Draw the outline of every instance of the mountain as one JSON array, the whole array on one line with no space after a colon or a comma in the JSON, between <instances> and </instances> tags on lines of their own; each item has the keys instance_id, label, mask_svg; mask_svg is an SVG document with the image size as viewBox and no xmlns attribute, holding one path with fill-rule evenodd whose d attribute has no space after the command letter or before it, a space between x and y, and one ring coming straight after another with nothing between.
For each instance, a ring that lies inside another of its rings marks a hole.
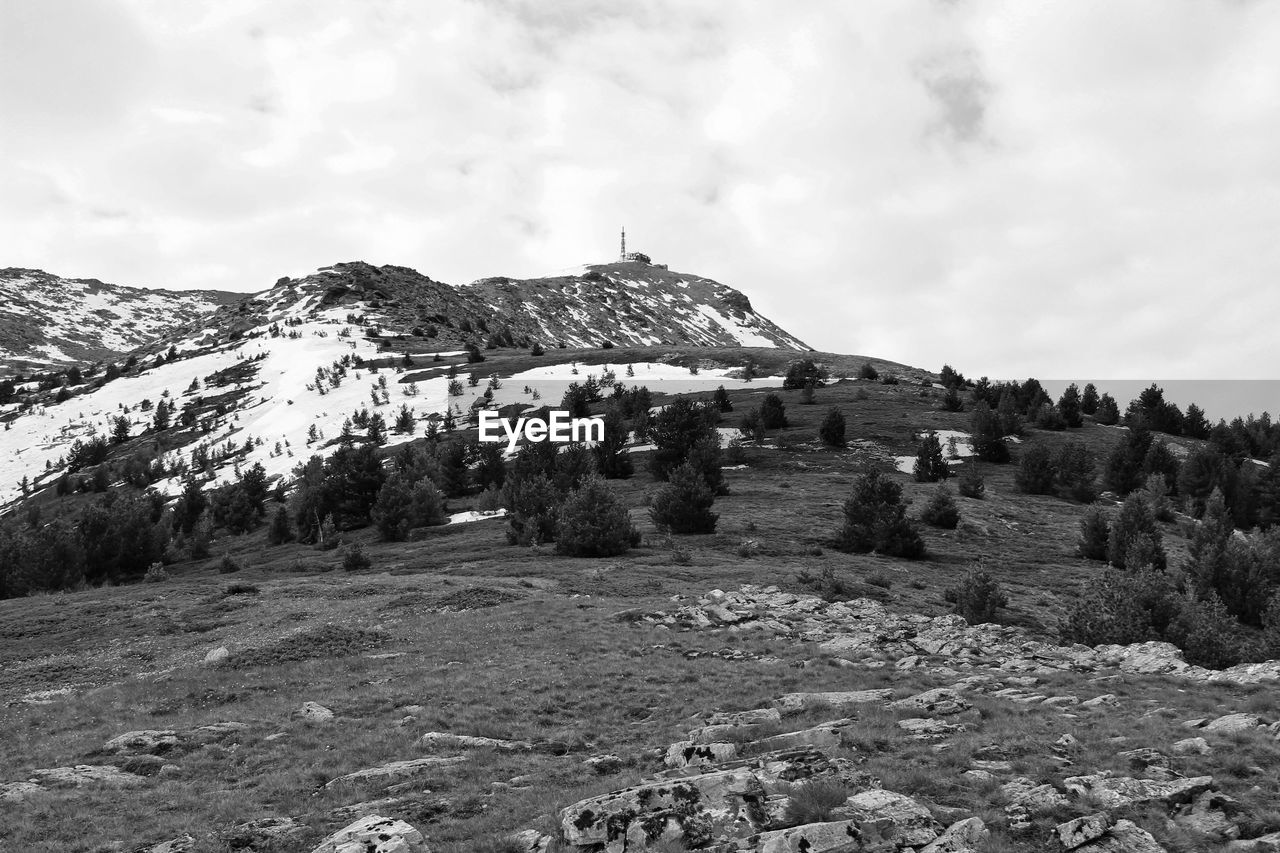
<instances>
[{"instance_id":1,"label":"mountain","mask_svg":"<svg viewBox=\"0 0 1280 853\"><path fill-rule=\"evenodd\" d=\"M585 267L575 274L527 280L488 278L461 287L445 284L403 267L342 263L209 309L213 296L192 297L182 314L172 293L146 300L137 292L28 272L5 279L49 315L60 287L70 320L46 320L39 328L56 331L64 358L76 324L103 321L79 337L81 350L122 362L108 368L85 366L77 373L0 388L1 447L0 506L22 495L21 482L36 490L87 468L80 452L124 428L127 435L162 438L148 452L148 484L173 495L190 465L202 466L211 482L228 483L243 465L262 463L271 477L286 476L311 453L329 454L345 419L372 412L391 422L407 405L420 433L426 422L453 410L459 418L478 405L531 407L559 401L571 380L585 381L575 362L603 362L593 375L607 385L623 379L628 362L654 390L687 391L750 381L732 373L746 362L716 356L707 348L748 347L778 351L783 364L806 345L753 311L746 296L714 281L638 261ZM450 366L485 377L499 372L507 387L468 386L453 394L446 371ZM463 356L466 345L490 354L488 364L469 365ZM127 342L143 341L127 364L119 357ZM135 338L104 326L108 313ZM162 403L172 420L166 428L155 417ZM677 356L706 349L707 354L672 363ZM534 342L546 348L545 357L528 355ZM113 476L123 476L125 459L112 463ZM391 445L410 440L411 435L392 435ZM130 444L112 452L137 454Z\"/></svg>"},{"instance_id":2,"label":"mountain","mask_svg":"<svg viewBox=\"0 0 1280 853\"><path fill-rule=\"evenodd\" d=\"M173 333L222 305L244 298L242 294L217 291L173 291L145 289L105 283L95 279L67 279L37 269L0 268L0 372L23 371L82 365L119 356Z\"/></svg>"},{"instance_id":3,"label":"mountain","mask_svg":"<svg viewBox=\"0 0 1280 853\"><path fill-rule=\"evenodd\" d=\"M525 346L536 340L545 346L598 347L606 340L616 345L752 346L809 349L803 342L753 311L749 298L737 290L706 278L639 261L584 266L574 273L526 280L490 276L460 287L442 283L409 268L353 262L336 264L299 279L282 278L272 289L219 309L207 320L209 341L226 334L244 334L269 323L331 313L358 316L360 324L386 335L410 335L446 345L483 344L497 335L503 343Z\"/></svg>"}]
</instances>

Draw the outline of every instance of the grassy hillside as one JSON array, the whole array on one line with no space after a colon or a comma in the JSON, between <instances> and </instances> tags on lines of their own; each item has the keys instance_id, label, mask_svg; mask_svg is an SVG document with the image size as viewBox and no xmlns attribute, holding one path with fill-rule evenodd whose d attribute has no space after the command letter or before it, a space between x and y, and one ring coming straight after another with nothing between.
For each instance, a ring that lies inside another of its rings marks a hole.
<instances>
[{"instance_id":1,"label":"grassy hillside","mask_svg":"<svg viewBox=\"0 0 1280 853\"><path fill-rule=\"evenodd\" d=\"M1043 851L1045 832L1061 820L1098 811L1097 800L1077 797L1031 816L1031 829L1009 828L1007 779L1020 775L1061 787L1063 778L1105 770L1134 773L1122 750L1167 746L1189 735L1182 721L1236 711L1274 715L1274 686L1202 685L1115 670L1001 672L999 661L980 663L940 651L904 668L884 654L843 655L821 650L803 631L737 630L723 626L683 631L642 615L671 611L706 593L753 584L809 595L799 576L830 572L854 596L874 599L894 612L940 617L952 611L944 592L978 563L1000 582L1011 598L1001 621L1025 629L1027 638L1054 639L1059 616L1101 568L1074 555L1082 504L1016 492L1013 465L985 466L986 499L957 498L962 520L954 532L923 528L929 556L920 562L842 553L830 548L853 477L869 469L892 471L916 513L934 488L895 471L894 458L914 454L921 430L967 430L969 415L940 411L938 389L848 381L817 390L814 405L801 405L799 391L782 391L790 423L727 472L716 534L670 538L656 532L644 507L657 488L640 463L632 479L611 482L643 534L641 546L615 559L574 559L506 544L501 519L429 529L416 541L383 544L370 529L353 533L373 562L369 571L343 572L340 554L300 545L268 546L264 530L215 540L210 559L171 567L169 581L0 601L0 760L8 768L0 782L24 780L41 768L116 764L143 777L123 790L96 783L10 799L0 822L0 850L128 850L190 835L193 850L309 850L327 834L372 811L406 820L428 836L435 851L506 850L505 835L529 827L555 835L554 812L581 799L650 778L696 714L757 708L791 692L888 688L900 698L981 672L1001 680L977 691L958 731L942 740L916 740L896 722L916 715L869 705L836 754L890 789L926 802L943 827L960 816L979 815L992 833L980 851ZM1261 729L1219 737L1209 754L1174 757L1177 776L1213 775L1218 789L1237 800L1237 833L1247 838L1280 828L1274 737ZM1168 820L1169 808L1149 804L1112 810L1152 832L1172 850L1218 850L1220 842ZM178 743L157 757L102 752L107 740L135 729L171 732ZM424 745L419 737L431 731L529 741L528 751L468 750ZM462 756L409 777L329 784L345 774L399 760ZM1030 431L1024 442L1081 439L1103 460L1124 432L1090 424L1063 434ZM996 690L1020 686L1080 700L1111 693L1118 707L1016 702ZM832 405L848 419L848 448L832 450L816 441L817 426ZM727 427L772 388L733 389ZM303 702L318 702L337 716L312 724L296 715ZM785 721L792 731L842 715L816 710ZM752 350L764 373L778 373L787 355ZM1176 523L1164 528L1172 564L1186 551ZM292 818L275 840L255 819ZM507 374L528 366L512 357L485 365ZM244 567L236 574L218 573L224 553ZM229 721L244 726L201 734L199 727ZM616 363L635 355L615 349L598 355ZM986 777L963 773L997 757ZM584 759L614 755L595 772ZM224 647L230 656L213 664L205 656Z\"/></svg>"}]
</instances>

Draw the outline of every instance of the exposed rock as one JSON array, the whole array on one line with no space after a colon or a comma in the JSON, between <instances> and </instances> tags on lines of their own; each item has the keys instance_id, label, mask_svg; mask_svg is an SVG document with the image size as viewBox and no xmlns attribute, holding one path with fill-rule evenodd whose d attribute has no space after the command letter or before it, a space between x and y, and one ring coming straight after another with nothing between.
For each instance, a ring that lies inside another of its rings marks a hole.
<instances>
[{"instance_id":1,"label":"exposed rock","mask_svg":"<svg viewBox=\"0 0 1280 853\"><path fill-rule=\"evenodd\" d=\"M420 832L410 824L400 820L373 815L360 819L329 836L313 849L312 853L429 853L429 848Z\"/></svg>"},{"instance_id":2,"label":"exposed rock","mask_svg":"<svg viewBox=\"0 0 1280 853\"><path fill-rule=\"evenodd\" d=\"M338 777L325 784L325 789L345 784L389 781L414 776L424 771L454 765L467 760L462 756L455 757L431 757L393 762L383 765L358 771Z\"/></svg>"},{"instance_id":3,"label":"exposed rock","mask_svg":"<svg viewBox=\"0 0 1280 853\"><path fill-rule=\"evenodd\" d=\"M47 791L43 787L32 782L22 781L0 783L0 802L21 802L32 796Z\"/></svg>"},{"instance_id":4,"label":"exposed rock","mask_svg":"<svg viewBox=\"0 0 1280 853\"><path fill-rule=\"evenodd\" d=\"M1207 791L1198 795L1189 807L1182 809L1174 818L1175 822L1200 834L1221 842L1237 838L1241 829L1229 818L1240 811L1239 805L1234 799L1215 791Z\"/></svg>"},{"instance_id":5,"label":"exposed rock","mask_svg":"<svg viewBox=\"0 0 1280 853\"><path fill-rule=\"evenodd\" d=\"M1280 853L1280 832L1276 832L1246 840L1239 840L1228 842L1224 849L1229 853Z\"/></svg>"},{"instance_id":6,"label":"exposed rock","mask_svg":"<svg viewBox=\"0 0 1280 853\"><path fill-rule=\"evenodd\" d=\"M989 839L990 833L983 821L977 817L970 817L958 821L949 826L938 838L923 847L919 853L976 853L977 849Z\"/></svg>"},{"instance_id":7,"label":"exposed rock","mask_svg":"<svg viewBox=\"0 0 1280 853\"><path fill-rule=\"evenodd\" d=\"M219 647L209 651L205 656L203 660L205 664L217 664L227 660L230 656L229 650L225 647Z\"/></svg>"},{"instance_id":8,"label":"exposed rock","mask_svg":"<svg viewBox=\"0 0 1280 853\"><path fill-rule=\"evenodd\" d=\"M924 740L938 739L957 733L965 731L965 726L958 724L951 724L932 718L910 718L897 721L897 726L907 732L913 739Z\"/></svg>"},{"instance_id":9,"label":"exposed rock","mask_svg":"<svg viewBox=\"0 0 1280 853\"><path fill-rule=\"evenodd\" d=\"M535 747L531 742L507 740L477 736L462 735L443 732L429 732L419 737L418 745L428 748L491 749L498 751L530 751Z\"/></svg>"},{"instance_id":10,"label":"exposed rock","mask_svg":"<svg viewBox=\"0 0 1280 853\"><path fill-rule=\"evenodd\" d=\"M320 724L332 721L335 715L329 708L312 701L307 701L293 715L307 724Z\"/></svg>"},{"instance_id":11,"label":"exposed rock","mask_svg":"<svg viewBox=\"0 0 1280 853\"><path fill-rule=\"evenodd\" d=\"M1248 713L1233 713L1216 718L1203 727L1203 731L1222 732L1230 732L1247 731L1263 727L1265 725L1262 719L1257 715Z\"/></svg>"},{"instance_id":12,"label":"exposed rock","mask_svg":"<svg viewBox=\"0 0 1280 853\"><path fill-rule=\"evenodd\" d=\"M1121 777L1114 778L1100 774L1087 776L1069 777L1063 780L1068 791L1080 796L1090 796L1105 808L1113 809L1141 803L1158 802L1168 806L1190 803L1196 796L1211 789L1213 782L1212 777L1205 776L1167 781Z\"/></svg>"},{"instance_id":13,"label":"exposed rock","mask_svg":"<svg viewBox=\"0 0 1280 853\"><path fill-rule=\"evenodd\" d=\"M861 851L891 851L897 846L879 837L867 837L874 833L854 820L843 820L807 824L802 826L762 833L757 840L755 850L759 853L857 853ZM876 846L875 841L883 842Z\"/></svg>"},{"instance_id":14,"label":"exposed rock","mask_svg":"<svg viewBox=\"0 0 1280 853\"><path fill-rule=\"evenodd\" d=\"M854 820L861 824L876 823L884 827L883 834L885 838L893 840L902 846L920 846L933 840L939 835L941 828L927 808L909 797L895 792L883 790L869 790L852 795L841 805L832 810L831 817Z\"/></svg>"},{"instance_id":15,"label":"exposed rock","mask_svg":"<svg viewBox=\"0 0 1280 853\"><path fill-rule=\"evenodd\" d=\"M1212 752L1212 748L1204 737L1193 737L1183 739L1176 742L1171 747L1172 751L1178 754L1195 754L1204 755Z\"/></svg>"},{"instance_id":16,"label":"exposed rock","mask_svg":"<svg viewBox=\"0 0 1280 853\"><path fill-rule=\"evenodd\" d=\"M151 845L147 845L136 849L133 853L187 853L195 848L196 840L192 835L185 835L180 837Z\"/></svg>"},{"instance_id":17,"label":"exposed rock","mask_svg":"<svg viewBox=\"0 0 1280 853\"><path fill-rule=\"evenodd\" d=\"M124 733L113 738L106 742L100 750L105 753L123 755L136 755L140 754L161 755L170 751L179 744L179 734L172 730L139 730Z\"/></svg>"},{"instance_id":18,"label":"exposed rock","mask_svg":"<svg viewBox=\"0 0 1280 853\"><path fill-rule=\"evenodd\" d=\"M1106 834L1112 825L1112 818L1104 812L1088 816L1077 818L1058 825L1054 830L1054 834L1064 851L1071 851Z\"/></svg>"},{"instance_id":19,"label":"exposed rock","mask_svg":"<svg viewBox=\"0 0 1280 853\"><path fill-rule=\"evenodd\" d=\"M523 853L547 853L553 841L551 836L544 835L532 829L514 833L509 838L512 843L518 846Z\"/></svg>"},{"instance_id":20,"label":"exposed rock","mask_svg":"<svg viewBox=\"0 0 1280 853\"><path fill-rule=\"evenodd\" d=\"M1121 819L1116 822L1105 835L1076 848L1072 853L1167 853L1166 849L1157 843L1149 833L1130 821Z\"/></svg>"},{"instance_id":21,"label":"exposed rock","mask_svg":"<svg viewBox=\"0 0 1280 853\"><path fill-rule=\"evenodd\" d=\"M288 817L270 817L251 821L236 826L222 835L221 840L232 850L280 849L283 844L294 839L297 835L306 830L305 826Z\"/></svg>"},{"instance_id":22,"label":"exposed rock","mask_svg":"<svg viewBox=\"0 0 1280 853\"><path fill-rule=\"evenodd\" d=\"M624 850L641 849L657 840L684 841L688 845L716 840L745 838L757 832L764 822L762 804L766 793L761 782L749 768L736 768L670 780L652 782L583 800L560 811L559 822L564 840L570 844L582 846L601 845L607 853L620 853Z\"/></svg>"},{"instance_id":23,"label":"exposed rock","mask_svg":"<svg viewBox=\"0 0 1280 853\"><path fill-rule=\"evenodd\" d=\"M603 754L589 757L582 762L586 768L599 775L605 775L616 772L622 768L623 762L621 758L615 754Z\"/></svg>"},{"instance_id":24,"label":"exposed rock","mask_svg":"<svg viewBox=\"0 0 1280 853\"><path fill-rule=\"evenodd\" d=\"M855 723L849 718L822 724L807 729L774 735L748 744L740 751L748 754L752 754L805 747L810 747L822 751L836 748L841 745L845 731Z\"/></svg>"},{"instance_id":25,"label":"exposed rock","mask_svg":"<svg viewBox=\"0 0 1280 853\"><path fill-rule=\"evenodd\" d=\"M136 787L146 783L145 778L112 766L84 765L46 769L39 769L32 771L33 781L47 788L90 787L98 786L116 788Z\"/></svg>"},{"instance_id":26,"label":"exposed rock","mask_svg":"<svg viewBox=\"0 0 1280 853\"><path fill-rule=\"evenodd\" d=\"M838 692L799 693L786 694L774 700L773 705L783 715L790 715L809 711L827 709L837 712L845 712L854 710L860 705L882 702L892 697L893 691L887 688L867 690Z\"/></svg>"},{"instance_id":27,"label":"exposed rock","mask_svg":"<svg viewBox=\"0 0 1280 853\"><path fill-rule=\"evenodd\" d=\"M1001 790L1010 801L1010 805L1032 814L1044 812L1069 804L1067 798L1050 784L1039 784L1027 777L1019 777L1001 785Z\"/></svg>"},{"instance_id":28,"label":"exposed rock","mask_svg":"<svg viewBox=\"0 0 1280 853\"><path fill-rule=\"evenodd\" d=\"M955 691L948 688L936 688L888 704L891 709L912 711L927 716L945 716L959 713L969 709L972 705Z\"/></svg>"},{"instance_id":29,"label":"exposed rock","mask_svg":"<svg viewBox=\"0 0 1280 853\"><path fill-rule=\"evenodd\" d=\"M689 766L703 766L721 764L738 757L737 745L732 743L719 743L697 744L691 741L683 741L672 744L668 749L664 761L667 767L677 768Z\"/></svg>"},{"instance_id":30,"label":"exposed rock","mask_svg":"<svg viewBox=\"0 0 1280 853\"><path fill-rule=\"evenodd\" d=\"M696 743L714 743L730 741L740 742L768 734L781 722L781 715L777 707L739 712L713 714L704 725L690 732L690 739Z\"/></svg>"}]
</instances>

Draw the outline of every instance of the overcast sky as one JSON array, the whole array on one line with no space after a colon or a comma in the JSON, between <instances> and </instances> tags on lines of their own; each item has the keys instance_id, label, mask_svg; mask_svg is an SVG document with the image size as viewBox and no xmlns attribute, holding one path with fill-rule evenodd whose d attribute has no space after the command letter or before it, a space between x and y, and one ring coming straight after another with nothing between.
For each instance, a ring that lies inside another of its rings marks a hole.
<instances>
[{"instance_id":1,"label":"overcast sky","mask_svg":"<svg viewBox=\"0 0 1280 853\"><path fill-rule=\"evenodd\" d=\"M1028 2L779 2L560 0L216 2L157 0L0 0L0 263L139 286L255 290L340 260L404 265L453 284L491 275L534 276L613 257L623 223L631 245L678 270L709 276L745 291L759 310L818 349L875 355L937 370L946 360L970 376L1277 378L1280 259L1280 3L1159 0Z\"/></svg>"}]
</instances>

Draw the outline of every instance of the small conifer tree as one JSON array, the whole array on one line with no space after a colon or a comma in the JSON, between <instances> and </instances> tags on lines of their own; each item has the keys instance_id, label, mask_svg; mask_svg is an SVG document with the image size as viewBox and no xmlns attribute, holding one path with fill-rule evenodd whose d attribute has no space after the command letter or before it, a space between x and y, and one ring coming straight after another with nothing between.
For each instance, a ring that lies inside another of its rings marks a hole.
<instances>
[{"instance_id":1,"label":"small conifer tree","mask_svg":"<svg viewBox=\"0 0 1280 853\"><path fill-rule=\"evenodd\" d=\"M673 471L667 484L660 489L650 505L650 517L660 531L681 534L713 533L719 515L711 511L715 496L702 472L689 463L684 463Z\"/></svg>"},{"instance_id":2,"label":"small conifer tree","mask_svg":"<svg viewBox=\"0 0 1280 853\"><path fill-rule=\"evenodd\" d=\"M831 407L824 419L819 429L819 437L824 444L833 447L844 447L846 443L846 421L840 410L836 407Z\"/></svg>"},{"instance_id":3,"label":"small conifer tree","mask_svg":"<svg viewBox=\"0 0 1280 853\"><path fill-rule=\"evenodd\" d=\"M925 436L918 449L913 467L913 475L916 482L937 482L947 478L950 474L947 462L944 458L940 441L936 433L930 430Z\"/></svg>"},{"instance_id":4,"label":"small conifer tree","mask_svg":"<svg viewBox=\"0 0 1280 853\"><path fill-rule=\"evenodd\" d=\"M556 549L558 553L579 557L606 557L620 555L630 548L636 536L626 508L604 481L596 477L588 477L579 488L571 492L559 509L556 526Z\"/></svg>"}]
</instances>

